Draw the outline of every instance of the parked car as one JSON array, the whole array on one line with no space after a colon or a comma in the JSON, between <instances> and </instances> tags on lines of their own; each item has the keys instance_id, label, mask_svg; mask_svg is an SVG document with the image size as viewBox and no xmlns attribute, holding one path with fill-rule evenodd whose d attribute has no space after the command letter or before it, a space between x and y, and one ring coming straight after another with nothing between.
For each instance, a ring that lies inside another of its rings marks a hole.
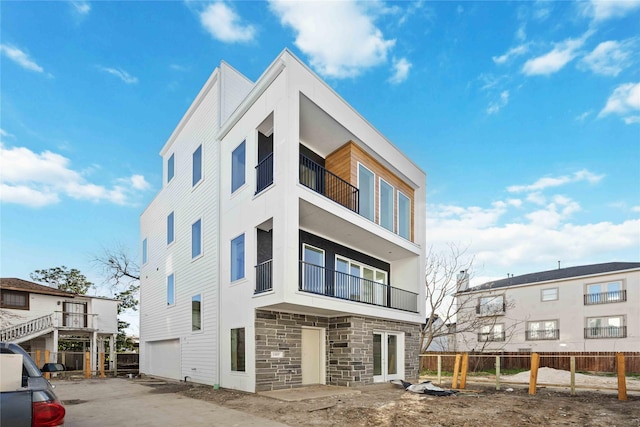
<instances>
[{"instance_id":1,"label":"parked car","mask_svg":"<svg viewBox=\"0 0 640 427\"><path fill-rule=\"evenodd\" d=\"M15 427L55 427L64 425L65 408L56 396L52 385L43 375L26 351L16 344L0 342L0 369L2 376L0 383L0 425ZM60 364L47 364L48 372L54 372L65 369Z\"/></svg>"}]
</instances>

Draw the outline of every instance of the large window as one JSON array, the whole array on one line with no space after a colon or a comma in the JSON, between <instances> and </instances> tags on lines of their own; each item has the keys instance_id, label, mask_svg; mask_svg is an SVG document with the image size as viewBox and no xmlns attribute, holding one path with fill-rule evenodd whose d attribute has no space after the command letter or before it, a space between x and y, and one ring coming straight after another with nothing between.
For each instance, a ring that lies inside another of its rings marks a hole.
<instances>
[{"instance_id":1,"label":"large window","mask_svg":"<svg viewBox=\"0 0 640 427\"><path fill-rule=\"evenodd\" d=\"M303 258L304 264L303 281L302 286L305 291L321 294L325 294L326 289L325 282L325 254L323 250L304 244L303 249Z\"/></svg>"},{"instance_id":2,"label":"large window","mask_svg":"<svg viewBox=\"0 0 640 427\"><path fill-rule=\"evenodd\" d=\"M175 277L173 273L167 277L167 306L171 306L175 304Z\"/></svg>"},{"instance_id":3,"label":"large window","mask_svg":"<svg viewBox=\"0 0 640 427\"><path fill-rule=\"evenodd\" d=\"M408 240L410 240L411 234L411 202L409 198L398 190L398 234Z\"/></svg>"},{"instance_id":4,"label":"large window","mask_svg":"<svg viewBox=\"0 0 640 427\"><path fill-rule=\"evenodd\" d=\"M174 175L175 163L175 158L173 153L168 159L167 162L167 183L171 181L173 179Z\"/></svg>"},{"instance_id":5,"label":"large window","mask_svg":"<svg viewBox=\"0 0 640 427\"><path fill-rule=\"evenodd\" d=\"M626 290L624 290L621 281L613 281L608 282L586 285L586 293L584 296L584 305L613 303L626 301Z\"/></svg>"},{"instance_id":6,"label":"large window","mask_svg":"<svg viewBox=\"0 0 640 427\"><path fill-rule=\"evenodd\" d=\"M584 339L601 338L623 338L627 336L624 316L619 315L617 316L608 316L587 318Z\"/></svg>"},{"instance_id":7,"label":"large window","mask_svg":"<svg viewBox=\"0 0 640 427\"><path fill-rule=\"evenodd\" d=\"M238 328L236 329L231 329L231 370L234 371L245 372L245 328Z\"/></svg>"},{"instance_id":8,"label":"large window","mask_svg":"<svg viewBox=\"0 0 640 427\"><path fill-rule=\"evenodd\" d=\"M233 193L245 183L245 171L246 167L245 148L245 143L244 141L232 152L232 165L231 188L231 192Z\"/></svg>"},{"instance_id":9,"label":"large window","mask_svg":"<svg viewBox=\"0 0 640 427\"><path fill-rule=\"evenodd\" d=\"M231 281L235 281L241 279L245 277L245 238L244 233L231 241Z\"/></svg>"},{"instance_id":10,"label":"large window","mask_svg":"<svg viewBox=\"0 0 640 427\"><path fill-rule=\"evenodd\" d=\"M202 252L202 223L201 218L192 224L192 258L198 257Z\"/></svg>"},{"instance_id":11,"label":"large window","mask_svg":"<svg viewBox=\"0 0 640 427\"><path fill-rule=\"evenodd\" d=\"M0 306L4 308L29 310L29 293L20 291L6 290L2 289L0 293L1 295L1 302Z\"/></svg>"},{"instance_id":12,"label":"large window","mask_svg":"<svg viewBox=\"0 0 640 427\"><path fill-rule=\"evenodd\" d=\"M195 186L201 180L202 176L202 144L193 152L192 171L192 186Z\"/></svg>"},{"instance_id":13,"label":"large window","mask_svg":"<svg viewBox=\"0 0 640 427\"><path fill-rule=\"evenodd\" d=\"M386 305L386 296L387 272L338 256L336 259L336 274L334 294L338 297L378 305Z\"/></svg>"},{"instance_id":14,"label":"large window","mask_svg":"<svg viewBox=\"0 0 640 427\"><path fill-rule=\"evenodd\" d=\"M374 207L375 193L375 180L373 172L368 169L361 164L359 164L358 173L358 183L360 202L360 214L369 220L374 221L375 215Z\"/></svg>"},{"instance_id":15,"label":"large window","mask_svg":"<svg viewBox=\"0 0 640 427\"><path fill-rule=\"evenodd\" d=\"M558 300L558 288L557 287L553 288L541 289L541 301L545 302L547 301L551 301Z\"/></svg>"},{"instance_id":16,"label":"large window","mask_svg":"<svg viewBox=\"0 0 640 427\"><path fill-rule=\"evenodd\" d=\"M490 316L495 315L504 314L505 310L504 295L498 295L494 296L480 297L478 300L478 304L476 307L476 313L480 316Z\"/></svg>"},{"instance_id":17,"label":"large window","mask_svg":"<svg viewBox=\"0 0 640 427\"><path fill-rule=\"evenodd\" d=\"M478 342L497 341L505 341L505 335L504 324L495 324L491 325L486 325L481 327L481 330L478 334Z\"/></svg>"},{"instance_id":18,"label":"large window","mask_svg":"<svg viewBox=\"0 0 640 427\"><path fill-rule=\"evenodd\" d=\"M202 328L202 300L201 293L192 297L192 331L200 331Z\"/></svg>"},{"instance_id":19,"label":"large window","mask_svg":"<svg viewBox=\"0 0 640 427\"><path fill-rule=\"evenodd\" d=\"M394 188L388 183L381 178L379 181L380 192L379 211L379 217L380 225L389 230L394 232Z\"/></svg>"},{"instance_id":20,"label":"large window","mask_svg":"<svg viewBox=\"0 0 640 427\"><path fill-rule=\"evenodd\" d=\"M171 244L174 240L174 212L172 212L168 215L167 220L167 244Z\"/></svg>"},{"instance_id":21,"label":"large window","mask_svg":"<svg viewBox=\"0 0 640 427\"><path fill-rule=\"evenodd\" d=\"M147 263L148 259L148 243L147 238L145 238L142 243L142 263L143 265Z\"/></svg>"},{"instance_id":22,"label":"large window","mask_svg":"<svg viewBox=\"0 0 640 427\"><path fill-rule=\"evenodd\" d=\"M537 321L533 321L527 322L527 329L525 333L525 340L555 340L559 339L559 335L558 320L539 320Z\"/></svg>"}]
</instances>

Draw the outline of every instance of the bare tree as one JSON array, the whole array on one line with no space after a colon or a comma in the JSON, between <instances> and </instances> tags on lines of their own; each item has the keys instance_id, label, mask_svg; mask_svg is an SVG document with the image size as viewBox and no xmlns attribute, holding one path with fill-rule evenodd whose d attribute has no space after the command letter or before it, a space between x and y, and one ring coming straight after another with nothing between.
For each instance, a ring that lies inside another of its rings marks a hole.
<instances>
[{"instance_id":1,"label":"bare tree","mask_svg":"<svg viewBox=\"0 0 640 427\"><path fill-rule=\"evenodd\" d=\"M130 255L127 247L120 242L113 247L103 247L100 254L93 256L92 263L101 269L106 284L110 286L117 298L122 300L121 310L132 309L137 311L140 274L138 265L134 258Z\"/></svg>"}]
</instances>

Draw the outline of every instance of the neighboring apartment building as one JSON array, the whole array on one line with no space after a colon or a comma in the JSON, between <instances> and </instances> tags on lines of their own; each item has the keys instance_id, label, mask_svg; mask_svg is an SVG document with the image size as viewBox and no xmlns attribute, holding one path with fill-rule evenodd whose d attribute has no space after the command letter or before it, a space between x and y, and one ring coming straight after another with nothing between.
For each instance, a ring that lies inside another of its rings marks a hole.
<instances>
[{"instance_id":1,"label":"neighboring apartment building","mask_svg":"<svg viewBox=\"0 0 640 427\"><path fill-rule=\"evenodd\" d=\"M457 324L458 331L468 331L457 333L456 351L482 351L573 352L635 351L640 350L640 263L630 262L613 262L565 268L511 277L467 289L463 287L456 295L458 305L470 308L463 317L467 321Z\"/></svg>"},{"instance_id":2,"label":"neighboring apartment building","mask_svg":"<svg viewBox=\"0 0 640 427\"><path fill-rule=\"evenodd\" d=\"M58 360L58 345L60 340L80 341L88 344L87 348L91 355L92 365L97 367L98 359L97 350L104 341L109 341L111 356L110 360L115 360L115 343L118 330L118 321L117 317L119 300L71 293L17 278L0 278L0 292L1 296L0 309L0 341L17 343L33 355L37 350L50 352L50 362L67 362L63 360Z\"/></svg>"},{"instance_id":3,"label":"neighboring apartment building","mask_svg":"<svg viewBox=\"0 0 640 427\"><path fill-rule=\"evenodd\" d=\"M141 247L140 368L142 373L254 392L313 384L358 385L398 378L417 378L419 327L424 318L425 216L426 175L287 49L283 51L254 84L224 62L215 69L163 148L164 187L141 215Z\"/></svg>"}]
</instances>

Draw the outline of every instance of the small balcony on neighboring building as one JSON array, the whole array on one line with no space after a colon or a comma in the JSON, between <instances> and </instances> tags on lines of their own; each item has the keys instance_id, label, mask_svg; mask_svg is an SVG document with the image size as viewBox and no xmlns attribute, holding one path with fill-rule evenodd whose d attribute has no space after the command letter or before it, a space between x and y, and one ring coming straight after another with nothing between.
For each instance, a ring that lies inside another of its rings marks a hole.
<instances>
[{"instance_id":1,"label":"small balcony on neighboring building","mask_svg":"<svg viewBox=\"0 0 640 427\"><path fill-rule=\"evenodd\" d=\"M627 295L626 290L610 291L611 292L590 293L584 294L584 305L593 305L613 303L623 302L627 300Z\"/></svg>"},{"instance_id":2,"label":"small balcony on neighboring building","mask_svg":"<svg viewBox=\"0 0 640 427\"><path fill-rule=\"evenodd\" d=\"M584 329L584 338L587 339L614 338L627 338L627 330L626 326L605 326L603 327L588 327Z\"/></svg>"}]
</instances>

